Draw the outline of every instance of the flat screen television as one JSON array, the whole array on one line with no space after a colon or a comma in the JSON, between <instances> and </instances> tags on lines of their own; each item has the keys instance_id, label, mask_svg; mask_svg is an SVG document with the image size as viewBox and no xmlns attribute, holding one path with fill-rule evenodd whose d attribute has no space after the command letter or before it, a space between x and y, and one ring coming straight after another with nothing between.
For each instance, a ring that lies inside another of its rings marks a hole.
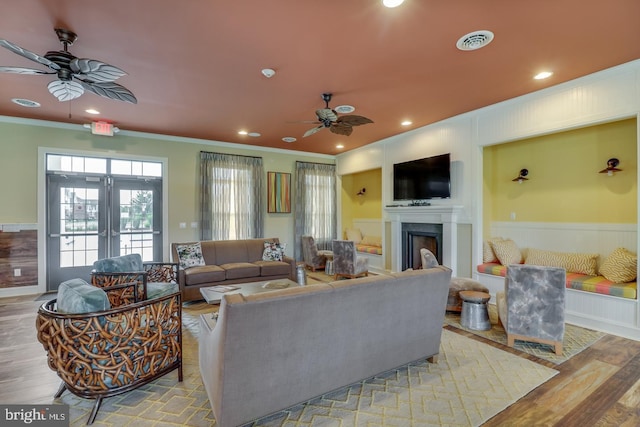
<instances>
[{"instance_id":1,"label":"flat screen television","mask_svg":"<svg viewBox=\"0 0 640 427\"><path fill-rule=\"evenodd\" d=\"M450 153L394 164L393 171L393 199L397 201L402 200L421 200L437 198L451 198L450 181Z\"/></svg>"}]
</instances>

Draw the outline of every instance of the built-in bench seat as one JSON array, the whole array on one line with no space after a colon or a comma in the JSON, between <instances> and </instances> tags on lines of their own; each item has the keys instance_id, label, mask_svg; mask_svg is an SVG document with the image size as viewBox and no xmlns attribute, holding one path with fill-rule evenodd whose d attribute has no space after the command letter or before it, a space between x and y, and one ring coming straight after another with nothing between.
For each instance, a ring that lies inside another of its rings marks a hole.
<instances>
[{"instance_id":1,"label":"built-in bench seat","mask_svg":"<svg viewBox=\"0 0 640 427\"><path fill-rule=\"evenodd\" d=\"M381 246L377 246L361 244L356 244L356 251L361 253L368 254L378 255L382 255L382 248Z\"/></svg>"},{"instance_id":2,"label":"built-in bench seat","mask_svg":"<svg viewBox=\"0 0 640 427\"><path fill-rule=\"evenodd\" d=\"M566 272L566 287L570 289L578 290L606 295L633 299L637 299L637 282L621 283L615 283L602 276L593 276L571 272ZM506 273L506 266L498 263L484 263L476 266L479 273L505 277Z\"/></svg>"}]
</instances>

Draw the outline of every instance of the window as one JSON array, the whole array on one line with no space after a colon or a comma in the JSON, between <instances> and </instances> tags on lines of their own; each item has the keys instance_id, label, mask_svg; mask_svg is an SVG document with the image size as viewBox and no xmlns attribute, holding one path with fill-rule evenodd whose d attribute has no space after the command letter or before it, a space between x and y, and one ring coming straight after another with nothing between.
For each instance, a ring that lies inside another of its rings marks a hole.
<instances>
[{"instance_id":1,"label":"window","mask_svg":"<svg viewBox=\"0 0 640 427\"><path fill-rule=\"evenodd\" d=\"M296 186L297 190L295 220L295 236L296 240L295 251L296 259L300 260L302 256L300 239L301 235L312 235L319 249L331 249L332 242L336 237L337 222L336 201L336 188L335 165L300 162L296 162Z\"/></svg>"},{"instance_id":2,"label":"window","mask_svg":"<svg viewBox=\"0 0 640 427\"><path fill-rule=\"evenodd\" d=\"M232 240L263 237L263 205L264 171L261 158L213 153L201 152L201 240Z\"/></svg>"}]
</instances>

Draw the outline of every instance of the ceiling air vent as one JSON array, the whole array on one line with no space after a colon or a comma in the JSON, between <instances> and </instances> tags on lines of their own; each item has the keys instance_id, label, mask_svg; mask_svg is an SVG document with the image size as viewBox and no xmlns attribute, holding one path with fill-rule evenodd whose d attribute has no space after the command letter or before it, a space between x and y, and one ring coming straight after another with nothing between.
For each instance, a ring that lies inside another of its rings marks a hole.
<instances>
[{"instance_id":1,"label":"ceiling air vent","mask_svg":"<svg viewBox=\"0 0 640 427\"><path fill-rule=\"evenodd\" d=\"M31 108L36 108L41 106L38 102L26 99L20 98L14 98L10 100L12 101L12 102L21 106Z\"/></svg>"},{"instance_id":2,"label":"ceiling air vent","mask_svg":"<svg viewBox=\"0 0 640 427\"><path fill-rule=\"evenodd\" d=\"M457 48L461 50L466 51L476 50L485 46L489 44L493 39L494 35L491 31L485 30L481 30L470 33L463 36L458 40L456 44Z\"/></svg>"}]
</instances>

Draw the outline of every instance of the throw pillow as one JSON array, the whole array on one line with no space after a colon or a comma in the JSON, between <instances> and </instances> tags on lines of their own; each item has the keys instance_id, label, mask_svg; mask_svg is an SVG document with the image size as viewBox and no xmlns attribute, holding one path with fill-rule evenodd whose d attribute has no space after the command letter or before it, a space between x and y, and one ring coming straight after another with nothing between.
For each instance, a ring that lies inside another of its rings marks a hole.
<instances>
[{"instance_id":1,"label":"throw pillow","mask_svg":"<svg viewBox=\"0 0 640 427\"><path fill-rule=\"evenodd\" d=\"M559 252L529 248L526 258L525 264L543 266L558 267L563 268L568 272L584 274L593 276L597 275L597 262L598 254L577 253Z\"/></svg>"},{"instance_id":2,"label":"throw pillow","mask_svg":"<svg viewBox=\"0 0 640 427\"><path fill-rule=\"evenodd\" d=\"M492 241L499 241L504 240L500 237L494 237L483 241L483 263L492 263L499 262L491 246Z\"/></svg>"},{"instance_id":3,"label":"throw pillow","mask_svg":"<svg viewBox=\"0 0 640 427\"><path fill-rule=\"evenodd\" d=\"M421 248L420 251L422 267L424 269L437 267L439 265L436 256L429 250L425 248Z\"/></svg>"},{"instance_id":4,"label":"throw pillow","mask_svg":"<svg viewBox=\"0 0 640 427\"><path fill-rule=\"evenodd\" d=\"M382 246L381 237L377 236L363 236L361 242L360 240L360 244L364 245L380 247Z\"/></svg>"},{"instance_id":5,"label":"throw pillow","mask_svg":"<svg viewBox=\"0 0 640 427\"><path fill-rule=\"evenodd\" d=\"M202 266L206 265L202 252L201 243L197 242L191 244L177 245L177 250L179 261L180 268L185 269L191 267L198 266Z\"/></svg>"},{"instance_id":6,"label":"throw pillow","mask_svg":"<svg viewBox=\"0 0 640 427\"><path fill-rule=\"evenodd\" d=\"M503 240L490 242L492 248L498 260L502 265L517 264L522 263L522 254L514 241L510 239Z\"/></svg>"},{"instance_id":7,"label":"throw pillow","mask_svg":"<svg viewBox=\"0 0 640 427\"><path fill-rule=\"evenodd\" d=\"M286 243L264 242L263 261L282 261L284 256L284 252L286 248Z\"/></svg>"},{"instance_id":8,"label":"throw pillow","mask_svg":"<svg viewBox=\"0 0 640 427\"><path fill-rule=\"evenodd\" d=\"M360 243L362 239L362 235L360 230L358 229L350 229L350 228L346 230L346 232L347 240L351 240L352 241L356 244Z\"/></svg>"},{"instance_id":9,"label":"throw pillow","mask_svg":"<svg viewBox=\"0 0 640 427\"><path fill-rule=\"evenodd\" d=\"M607 257L600 268L600 274L609 280L615 283L625 283L633 281L637 275L637 255L636 255L624 248L617 248Z\"/></svg>"},{"instance_id":10,"label":"throw pillow","mask_svg":"<svg viewBox=\"0 0 640 427\"><path fill-rule=\"evenodd\" d=\"M89 284L80 278L76 278L64 282L59 285L57 299L57 311L61 313L90 313L108 310L111 308L106 292L102 289Z\"/></svg>"}]
</instances>

